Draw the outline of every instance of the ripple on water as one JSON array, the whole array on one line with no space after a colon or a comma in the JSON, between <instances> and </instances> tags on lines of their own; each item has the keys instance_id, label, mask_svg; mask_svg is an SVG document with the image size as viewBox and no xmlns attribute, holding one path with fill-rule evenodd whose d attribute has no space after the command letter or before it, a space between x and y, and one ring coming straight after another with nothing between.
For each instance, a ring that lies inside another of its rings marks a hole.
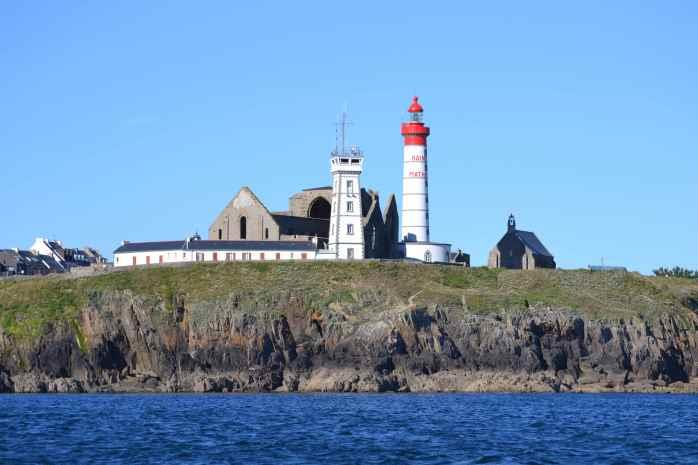
<instances>
[{"instance_id":1,"label":"ripple on water","mask_svg":"<svg viewBox=\"0 0 698 465\"><path fill-rule=\"evenodd\" d=\"M636 394L584 395L447 394L431 395L357 395L339 394L286 395L0 395L0 463L89 463L100 464L123 463L165 464L178 463L323 464L527 464L628 463L689 464L698 456L698 422L694 414L698 409L698 396L640 395Z\"/></svg>"}]
</instances>

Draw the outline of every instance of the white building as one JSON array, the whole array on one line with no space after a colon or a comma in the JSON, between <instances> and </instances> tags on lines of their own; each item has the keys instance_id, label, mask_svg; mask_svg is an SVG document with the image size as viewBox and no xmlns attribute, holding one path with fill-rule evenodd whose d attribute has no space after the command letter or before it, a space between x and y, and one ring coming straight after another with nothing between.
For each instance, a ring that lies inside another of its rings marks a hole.
<instances>
[{"instance_id":1,"label":"white building","mask_svg":"<svg viewBox=\"0 0 698 465\"><path fill-rule=\"evenodd\" d=\"M359 149L354 147L348 151L342 150L333 152L330 162L333 184L328 250L323 254L323 258L348 259L364 259L364 233L362 219L362 201L360 179L363 163L363 155Z\"/></svg>"},{"instance_id":2,"label":"white building","mask_svg":"<svg viewBox=\"0 0 698 465\"><path fill-rule=\"evenodd\" d=\"M114 267L192 262L266 261L291 260L311 260L316 258L317 244L311 241L247 241L243 240L233 241L201 240L197 234L182 241L166 241L133 243L125 242L114 251Z\"/></svg>"}]
</instances>

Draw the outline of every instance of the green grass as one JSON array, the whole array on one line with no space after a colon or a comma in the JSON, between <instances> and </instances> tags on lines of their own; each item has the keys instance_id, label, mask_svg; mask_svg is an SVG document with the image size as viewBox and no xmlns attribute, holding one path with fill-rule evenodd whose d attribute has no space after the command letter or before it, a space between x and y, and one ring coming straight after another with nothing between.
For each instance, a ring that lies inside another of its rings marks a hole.
<instances>
[{"instance_id":1,"label":"green grass","mask_svg":"<svg viewBox=\"0 0 698 465\"><path fill-rule=\"evenodd\" d=\"M33 279L0 281L0 325L5 332L20 338L32 338L41 334L47 324L64 322L78 327L79 312L93 297L105 292L128 291L155 304L152 308L161 308L171 314L178 299L189 306L199 304L206 309L208 304L237 295L244 304L243 312L276 311L274 302L284 295L296 295L304 311L322 312L330 306L339 304L356 317L368 317L383 310L406 306L411 296L416 305L437 304L460 307L465 303L467 312L481 314L519 311L528 307L569 309L592 318L615 319L634 317L651 318L655 314L691 312L680 303L686 295L698 296L698 283L688 279L647 277L635 273L613 272L592 273L585 270L548 270L520 271L421 265L395 262L356 262L341 263L329 262L228 263L210 264L198 263L187 266L129 269L92 277L76 278L58 275ZM87 347L88 342L82 338L79 347Z\"/></svg>"}]
</instances>

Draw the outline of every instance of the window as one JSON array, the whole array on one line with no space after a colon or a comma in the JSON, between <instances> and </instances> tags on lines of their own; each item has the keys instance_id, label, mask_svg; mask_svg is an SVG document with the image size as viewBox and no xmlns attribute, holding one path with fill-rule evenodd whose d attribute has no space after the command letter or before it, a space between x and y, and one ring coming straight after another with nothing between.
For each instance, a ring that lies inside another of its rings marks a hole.
<instances>
[{"instance_id":1,"label":"window","mask_svg":"<svg viewBox=\"0 0 698 465\"><path fill-rule=\"evenodd\" d=\"M159 264L162 264L164 260L164 259L163 255L160 255L159 258Z\"/></svg>"},{"instance_id":2,"label":"window","mask_svg":"<svg viewBox=\"0 0 698 465\"><path fill-rule=\"evenodd\" d=\"M307 254L305 253L301 253L301 259L305 260L306 258L307 260Z\"/></svg>"},{"instance_id":3,"label":"window","mask_svg":"<svg viewBox=\"0 0 698 465\"><path fill-rule=\"evenodd\" d=\"M218 229L218 240L222 240L222 229Z\"/></svg>"},{"instance_id":4,"label":"window","mask_svg":"<svg viewBox=\"0 0 698 465\"><path fill-rule=\"evenodd\" d=\"M347 251L347 258L349 259L353 259L354 257L354 248L348 248Z\"/></svg>"},{"instance_id":5,"label":"window","mask_svg":"<svg viewBox=\"0 0 698 465\"><path fill-rule=\"evenodd\" d=\"M225 261L227 262L231 261L231 253L226 253Z\"/></svg>"},{"instance_id":6,"label":"window","mask_svg":"<svg viewBox=\"0 0 698 465\"><path fill-rule=\"evenodd\" d=\"M347 224L347 234L349 235L353 235L354 233L354 225L352 224Z\"/></svg>"},{"instance_id":7,"label":"window","mask_svg":"<svg viewBox=\"0 0 698 465\"><path fill-rule=\"evenodd\" d=\"M150 256L146 256L146 265L150 265L151 261Z\"/></svg>"},{"instance_id":8,"label":"window","mask_svg":"<svg viewBox=\"0 0 698 465\"><path fill-rule=\"evenodd\" d=\"M260 260L265 260L265 255L264 253L260 253Z\"/></svg>"},{"instance_id":9,"label":"window","mask_svg":"<svg viewBox=\"0 0 698 465\"><path fill-rule=\"evenodd\" d=\"M240 219L240 239L246 239L247 237L246 224L246 218L247 217L243 216Z\"/></svg>"},{"instance_id":10,"label":"window","mask_svg":"<svg viewBox=\"0 0 698 465\"><path fill-rule=\"evenodd\" d=\"M267 228L265 228L265 239L269 239L269 229Z\"/></svg>"},{"instance_id":11,"label":"window","mask_svg":"<svg viewBox=\"0 0 698 465\"><path fill-rule=\"evenodd\" d=\"M426 250L424 254L424 261L427 263L431 263L432 261L432 255L430 250Z\"/></svg>"},{"instance_id":12,"label":"window","mask_svg":"<svg viewBox=\"0 0 698 465\"><path fill-rule=\"evenodd\" d=\"M232 257L234 261L237 260L236 255L236 253L234 253L233 252Z\"/></svg>"},{"instance_id":13,"label":"window","mask_svg":"<svg viewBox=\"0 0 698 465\"><path fill-rule=\"evenodd\" d=\"M348 180L347 183L347 192L351 194L354 191L353 180Z\"/></svg>"},{"instance_id":14,"label":"window","mask_svg":"<svg viewBox=\"0 0 698 465\"><path fill-rule=\"evenodd\" d=\"M212 260L215 262L219 261L218 260L218 256L217 252L213 252L212 256Z\"/></svg>"},{"instance_id":15,"label":"window","mask_svg":"<svg viewBox=\"0 0 698 465\"><path fill-rule=\"evenodd\" d=\"M280 253L276 253L276 260L280 260L281 259L281 255Z\"/></svg>"},{"instance_id":16,"label":"window","mask_svg":"<svg viewBox=\"0 0 698 465\"><path fill-rule=\"evenodd\" d=\"M204 253L196 253L196 254L195 258L197 262L200 261L204 261Z\"/></svg>"},{"instance_id":17,"label":"window","mask_svg":"<svg viewBox=\"0 0 698 465\"><path fill-rule=\"evenodd\" d=\"M353 212L353 201L348 201L347 204L347 212Z\"/></svg>"},{"instance_id":18,"label":"window","mask_svg":"<svg viewBox=\"0 0 698 465\"><path fill-rule=\"evenodd\" d=\"M138 257L134 256L132 258L132 264L133 266L137 265L137 258Z\"/></svg>"},{"instance_id":19,"label":"window","mask_svg":"<svg viewBox=\"0 0 698 465\"><path fill-rule=\"evenodd\" d=\"M186 253L183 253L183 259L186 259L187 255Z\"/></svg>"},{"instance_id":20,"label":"window","mask_svg":"<svg viewBox=\"0 0 698 465\"><path fill-rule=\"evenodd\" d=\"M118 264L119 260L119 259L118 255L115 259L115 263Z\"/></svg>"}]
</instances>

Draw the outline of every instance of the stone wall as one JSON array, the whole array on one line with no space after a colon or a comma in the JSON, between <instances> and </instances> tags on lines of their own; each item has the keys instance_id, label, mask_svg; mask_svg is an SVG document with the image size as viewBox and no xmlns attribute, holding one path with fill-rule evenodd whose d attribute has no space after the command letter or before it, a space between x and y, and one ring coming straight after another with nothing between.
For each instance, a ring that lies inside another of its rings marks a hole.
<instances>
[{"instance_id":1,"label":"stone wall","mask_svg":"<svg viewBox=\"0 0 698 465\"><path fill-rule=\"evenodd\" d=\"M289 214L292 216L308 217L310 207L313 201L319 197L324 198L327 202L331 204L332 198L332 188L329 186L320 188L304 190L294 194L289 199Z\"/></svg>"},{"instance_id":2,"label":"stone wall","mask_svg":"<svg viewBox=\"0 0 698 465\"><path fill-rule=\"evenodd\" d=\"M212 240L279 240L280 234L278 226L267 209L248 188L244 187L240 191L223 210L209 227L208 238ZM245 218L245 238L241 237L243 217Z\"/></svg>"}]
</instances>

